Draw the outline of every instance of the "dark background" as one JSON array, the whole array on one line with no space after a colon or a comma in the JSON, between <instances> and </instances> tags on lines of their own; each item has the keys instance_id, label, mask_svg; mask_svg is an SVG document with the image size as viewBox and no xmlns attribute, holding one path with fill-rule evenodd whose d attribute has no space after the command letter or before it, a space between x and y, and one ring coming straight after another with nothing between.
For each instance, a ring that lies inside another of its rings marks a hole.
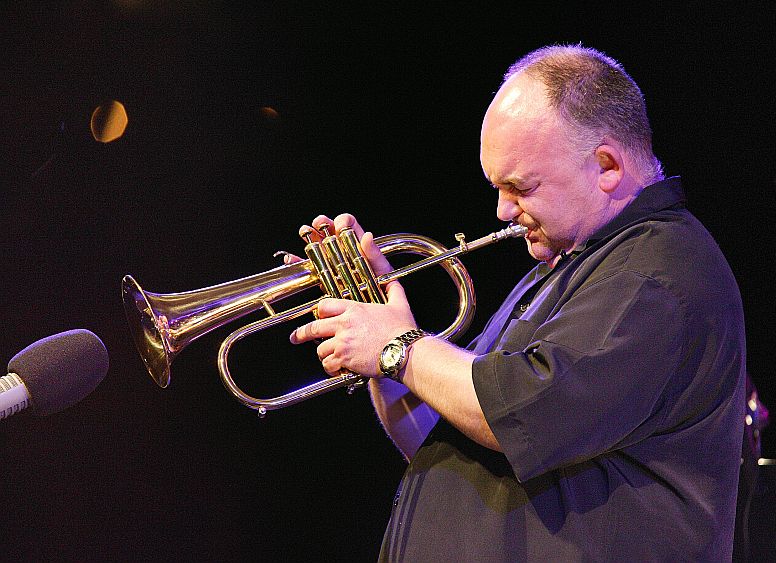
<instances>
[{"instance_id":1,"label":"dark background","mask_svg":"<svg viewBox=\"0 0 776 563\"><path fill-rule=\"evenodd\" d=\"M776 411L772 364L774 250L770 230L774 216L774 69L776 13L772 3L673 3L669 9L576 2L552 4L506 3L485 8L465 2L426 3L423 9L392 3L343 8L325 2L281 3L205 1L71 0L53 3L17 2L0 7L0 249L3 271L0 281L0 349L6 359L38 338L79 326L102 337L111 355L111 371L95 392L73 409L42 419L24 413L0 422L0 560L273 560L375 559L404 463L377 423L365 391L350 397L341 391L258 419L223 390L214 364L218 345L237 324L204 336L175 359L172 385L162 392L147 377L127 331L119 293L121 276L131 272L146 289L163 293L197 288L272 269L274 250L302 251L296 229L319 213L352 212L377 235L409 230L451 244L458 230L474 238L496 229L495 199L478 166L479 121L509 64L531 49L554 42L580 42L600 49L621 61L644 91L654 131L654 148L669 174L683 175L690 206L717 238L739 282L747 317L749 370L766 404ZM286 345L290 325L238 344L232 366L249 392L270 397L321 377L313 348ZM478 290L479 312L471 337L532 262L520 243L504 243L465 260ZM439 329L446 324L454 290L441 274L423 273L408 288L422 326ZM110 98L123 102L130 119L125 135L111 144L95 143L88 128L92 110ZM765 432L765 457L776 457L776 429ZM274 107L280 118L268 118L261 107Z\"/></svg>"}]
</instances>

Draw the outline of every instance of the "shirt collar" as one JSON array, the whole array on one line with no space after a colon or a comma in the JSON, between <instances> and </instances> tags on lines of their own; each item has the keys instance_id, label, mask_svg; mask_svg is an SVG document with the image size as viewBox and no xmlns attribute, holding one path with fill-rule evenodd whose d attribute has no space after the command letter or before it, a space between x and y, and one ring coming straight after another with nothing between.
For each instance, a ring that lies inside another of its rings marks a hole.
<instances>
[{"instance_id":1,"label":"shirt collar","mask_svg":"<svg viewBox=\"0 0 776 563\"><path fill-rule=\"evenodd\" d=\"M686 200L679 176L674 176L645 187L633 201L618 215L608 223L595 232L585 244L580 247L575 248L575 251L580 250L593 242L607 237L626 226L642 219L656 212L673 208L683 208Z\"/></svg>"},{"instance_id":2,"label":"shirt collar","mask_svg":"<svg viewBox=\"0 0 776 563\"><path fill-rule=\"evenodd\" d=\"M574 258L592 244L611 235L624 227L640 220L656 212L672 208L683 208L686 200L680 177L674 176L645 187L629 205L618 215L608 223L596 231L588 240L577 246L572 251L567 253L555 267L551 267L545 262L541 262L537 268L538 277L542 278L556 269L559 264L566 262L566 257Z\"/></svg>"}]
</instances>

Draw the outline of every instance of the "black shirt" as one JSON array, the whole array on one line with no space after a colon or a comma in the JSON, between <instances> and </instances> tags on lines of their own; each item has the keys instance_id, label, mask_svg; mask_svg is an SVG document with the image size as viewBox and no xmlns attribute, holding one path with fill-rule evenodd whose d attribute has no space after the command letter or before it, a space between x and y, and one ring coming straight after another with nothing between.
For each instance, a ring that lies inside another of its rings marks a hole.
<instances>
[{"instance_id":1,"label":"black shirt","mask_svg":"<svg viewBox=\"0 0 776 563\"><path fill-rule=\"evenodd\" d=\"M473 365L473 382L485 416L504 453L481 447L441 420L412 460L404 476L383 543L381 561L561 561L584 560L699 561L730 559L743 420L745 353L743 312L736 282L715 241L686 209L678 177L647 187L621 214L595 234L576 255L565 257L550 275L540 264L519 283L470 348L478 354Z\"/></svg>"}]
</instances>

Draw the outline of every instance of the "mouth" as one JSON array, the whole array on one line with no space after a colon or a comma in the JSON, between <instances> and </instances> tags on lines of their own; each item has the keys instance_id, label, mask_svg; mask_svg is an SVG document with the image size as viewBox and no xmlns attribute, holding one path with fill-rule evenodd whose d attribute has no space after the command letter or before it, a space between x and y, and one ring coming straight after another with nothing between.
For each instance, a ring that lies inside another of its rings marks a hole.
<instances>
[{"instance_id":1,"label":"mouth","mask_svg":"<svg viewBox=\"0 0 776 563\"><path fill-rule=\"evenodd\" d=\"M532 234L536 231L536 227L526 225L520 222L516 219L514 219L509 223L526 229L526 231L523 237L528 240L529 240Z\"/></svg>"},{"instance_id":2,"label":"mouth","mask_svg":"<svg viewBox=\"0 0 776 563\"><path fill-rule=\"evenodd\" d=\"M520 236L523 238L527 238L527 237L530 233L530 229L516 221L512 220L509 224L509 228L516 228L520 229L519 233L523 233Z\"/></svg>"},{"instance_id":3,"label":"mouth","mask_svg":"<svg viewBox=\"0 0 776 563\"><path fill-rule=\"evenodd\" d=\"M540 241L541 237L539 232L539 228L535 226L530 227L526 226L527 231L524 236L527 241L531 243L536 243Z\"/></svg>"}]
</instances>

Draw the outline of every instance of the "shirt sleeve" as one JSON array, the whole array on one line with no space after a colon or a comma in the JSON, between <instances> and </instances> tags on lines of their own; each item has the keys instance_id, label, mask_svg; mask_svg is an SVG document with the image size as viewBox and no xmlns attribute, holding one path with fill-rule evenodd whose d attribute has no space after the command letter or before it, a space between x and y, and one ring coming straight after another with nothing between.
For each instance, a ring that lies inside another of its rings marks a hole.
<instances>
[{"instance_id":1,"label":"shirt sleeve","mask_svg":"<svg viewBox=\"0 0 776 563\"><path fill-rule=\"evenodd\" d=\"M518 477L522 481L560 467L583 461L642 439L659 427L666 389L681 357L684 325L679 300L656 281L637 272L620 271L579 291L543 322L532 321L529 317L510 321L498 351L478 356L473 363L473 379L476 392L487 421Z\"/></svg>"}]
</instances>

